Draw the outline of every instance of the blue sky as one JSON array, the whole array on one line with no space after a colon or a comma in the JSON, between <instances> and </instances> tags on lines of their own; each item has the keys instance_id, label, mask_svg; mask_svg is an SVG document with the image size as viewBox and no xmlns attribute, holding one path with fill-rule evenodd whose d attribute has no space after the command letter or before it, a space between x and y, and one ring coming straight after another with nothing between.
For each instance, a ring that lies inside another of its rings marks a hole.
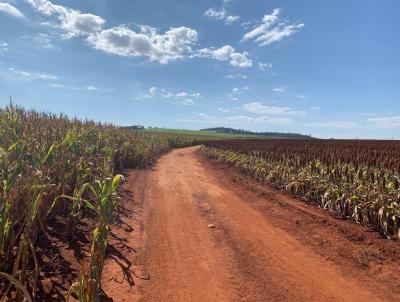
<instances>
[{"instance_id":1,"label":"blue sky","mask_svg":"<svg viewBox=\"0 0 400 302\"><path fill-rule=\"evenodd\" d=\"M257 131L297 132L321 137L362 138L400 138L400 2L396 0L345 0L327 1L313 0L291 1L240 0L200 1L122 0L54 1L38 0L0 0L0 105L6 104L11 94L15 103L26 107L126 125L139 124L150 126L193 129L221 126L240 128Z\"/></svg>"}]
</instances>

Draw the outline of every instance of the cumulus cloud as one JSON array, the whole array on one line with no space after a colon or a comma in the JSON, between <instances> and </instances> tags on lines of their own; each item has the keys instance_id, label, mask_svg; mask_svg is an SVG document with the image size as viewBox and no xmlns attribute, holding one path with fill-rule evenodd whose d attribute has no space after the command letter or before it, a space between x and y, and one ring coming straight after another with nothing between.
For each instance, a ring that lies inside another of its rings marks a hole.
<instances>
[{"instance_id":1,"label":"cumulus cloud","mask_svg":"<svg viewBox=\"0 0 400 302\"><path fill-rule=\"evenodd\" d=\"M279 14L280 16L280 9L274 9L272 13L264 16L260 23L250 31L243 36L242 41L252 40L261 46L268 45L277 42L290 37L296 33L302 28L304 27L304 23L295 24L291 24L287 21L280 21Z\"/></svg>"},{"instance_id":2,"label":"cumulus cloud","mask_svg":"<svg viewBox=\"0 0 400 302\"><path fill-rule=\"evenodd\" d=\"M155 28L142 27L140 32L136 32L124 26L120 26L105 30L93 35L89 36L88 40L95 48L105 52L125 56L130 56L134 57L141 56L147 57L153 61L157 61L163 64L176 60L181 59L188 53L192 52L192 44L197 41L198 35L195 30L185 27L172 28L163 34L158 34Z\"/></svg>"},{"instance_id":3,"label":"cumulus cloud","mask_svg":"<svg viewBox=\"0 0 400 302\"><path fill-rule=\"evenodd\" d=\"M198 40L198 34L196 30L184 26L178 27L172 27L168 30L160 33L157 29L146 25L140 26L138 30L134 30L124 25L115 26L107 29L102 28L106 21L99 16L82 12L66 7L54 4L50 1L46 0L25 0L41 14L54 19L49 23L65 32L62 37L67 39L79 36L84 37L92 47L107 53L130 57L145 57L152 61L156 61L162 64L166 64L172 61L188 58L201 57L213 58L222 61L228 61L232 66L239 67L251 67L252 61L247 58L248 53L237 53L232 46L225 46L219 49L211 48L207 48L200 50L192 49ZM230 22L237 20L236 16L227 16L224 10L218 11L214 11L210 10L207 15L214 18L221 18L222 16Z\"/></svg>"},{"instance_id":4,"label":"cumulus cloud","mask_svg":"<svg viewBox=\"0 0 400 302\"><path fill-rule=\"evenodd\" d=\"M294 110L290 107L270 106L265 105L260 102L252 102L243 105L244 109L248 111L249 112L257 114L264 114L285 115L301 115L306 113L304 111L300 111Z\"/></svg>"},{"instance_id":5,"label":"cumulus cloud","mask_svg":"<svg viewBox=\"0 0 400 302\"><path fill-rule=\"evenodd\" d=\"M0 1L0 12L3 12L11 16L19 18L23 18L24 16L24 14L15 7L11 5L8 3L1 3Z\"/></svg>"},{"instance_id":6,"label":"cumulus cloud","mask_svg":"<svg viewBox=\"0 0 400 302\"><path fill-rule=\"evenodd\" d=\"M160 35L156 29L148 26L141 26L138 32L134 31L123 25L106 29L102 29L105 22L104 18L91 14L81 13L80 11L54 4L46 0L26 0L42 14L49 16L56 15L59 22L58 27L65 31L64 38L71 38L77 36L86 36L89 43L95 48L102 51L123 56L137 57L138 56L148 57L151 61L157 61L164 64L174 60L182 59L186 52L191 52L191 45L197 41L197 32L192 29L184 27L173 28Z\"/></svg>"},{"instance_id":7,"label":"cumulus cloud","mask_svg":"<svg viewBox=\"0 0 400 302\"><path fill-rule=\"evenodd\" d=\"M400 116L389 116L385 117L380 117L368 118L367 121L372 124L373 124L373 126L380 128L400 128Z\"/></svg>"},{"instance_id":8,"label":"cumulus cloud","mask_svg":"<svg viewBox=\"0 0 400 302\"><path fill-rule=\"evenodd\" d=\"M58 22L57 26L65 32L64 37L69 38L77 36L83 36L87 37L87 41L95 48L105 52L119 55L132 57L141 56L147 57L153 61L157 61L163 64L167 63L171 61L183 58L186 52L190 52L192 44L197 41L197 32L192 29L184 27L173 28L160 35L156 29L148 26L142 26L138 32L132 30L123 25L107 29L103 29L104 19L96 15L83 13L77 10L71 9L60 5L56 5L49 1L45 0L27 0L33 7L46 16L56 16Z\"/></svg>"},{"instance_id":9,"label":"cumulus cloud","mask_svg":"<svg viewBox=\"0 0 400 302\"><path fill-rule=\"evenodd\" d=\"M13 68L9 68L9 71L18 76L27 80L54 80L58 79L58 77L52 74L46 73L41 73L33 72L22 70L18 70Z\"/></svg>"},{"instance_id":10,"label":"cumulus cloud","mask_svg":"<svg viewBox=\"0 0 400 302\"><path fill-rule=\"evenodd\" d=\"M43 14L47 16L54 16L58 21L58 23L54 25L65 31L64 38L70 38L78 36L87 36L99 32L106 21L102 18L96 15L85 13L81 13L80 11L65 7L60 5L56 5L49 1L45 0L25 0L38 11Z\"/></svg>"},{"instance_id":11,"label":"cumulus cloud","mask_svg":"<svg viewBox=\"0 0 400 302\"><path fill-rule=\"evenodd\" d=\"M233 66L239 68L247 68L252 66L253 64L252 60L248 58L248 53L246 52L241 53L237 52L231 45L226 45L220 48L205 48L198 51L196 56L208 58L212 58L221 61L227 61Z\"/></svg>"}]
</instances>

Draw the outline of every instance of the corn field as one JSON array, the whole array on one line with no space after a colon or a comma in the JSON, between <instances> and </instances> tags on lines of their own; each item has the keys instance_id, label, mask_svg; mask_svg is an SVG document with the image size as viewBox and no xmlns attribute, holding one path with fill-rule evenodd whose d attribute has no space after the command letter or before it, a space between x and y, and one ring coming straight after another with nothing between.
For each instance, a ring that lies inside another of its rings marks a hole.
<instances>
[{"instance_id":1,"label":"corn field","mask_svg":"<svg viewBox=\"0 0 400 302\"><path fill-rule=\"evenodd\" d=\"M100 283L105 257L110 220L119 200L117 189L123 178L121 174L125 169L147 166L170 148L194 144L196 141L189 137L139 132L99 123L68 118L64 116L27 111L11 104L0 110L0 301L35 301L38 285L42 274L37 255L40 251L40 246L36 246L38 235L44 232L44 227L50 218L62 217L68 222L65 229L66 235L72 234L83 212L89 212L94 217L95 225L93 230L90 257L83 265L84 268L67 295L73 295L81 301L99 301Z\"/></svg>"},{"instance_id":2,"label":"corn field","mask_svg":"<svg viewBox=\"0 0 400 302\"><path fill-rule=\"evenodd\" d=\"M253 177L259 181L294 194L317 206L325 209L334 214L373 228L388 238L400 239L400 141L325 140L229 140L207 142L203 150L209 158L238 169L242 172Z\"/></svg>"}]
</instances>

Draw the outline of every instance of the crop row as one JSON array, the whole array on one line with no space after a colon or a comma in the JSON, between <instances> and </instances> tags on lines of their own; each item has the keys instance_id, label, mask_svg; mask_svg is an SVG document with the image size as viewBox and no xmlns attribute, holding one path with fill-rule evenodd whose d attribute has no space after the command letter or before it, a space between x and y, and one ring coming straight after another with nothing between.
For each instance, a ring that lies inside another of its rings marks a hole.
<instances>
[{"instance_id":1,"label":"crop row","mask_svg":"<svg viewBox=\"0 0 400 302\"><path fill-rule=\"evenodd\" d=\"M328 140L255 140L243 141L234 140L230 141L210 142L205 144L204 152L211 158L219 162L236 168L260 181L292 193L315 205L328 210L332 213L372 227L389 238L400 238L400 191L399 187L400 179L400 142L392 141L350 141Z\"/></svg>"},{"instance_id":2,"label":"crop row","mask_svg":"<svg viewBox=\"0 0 400 302\"><path fill-rule=\"evenodd\" d=\"M118 203L117 189L123 178L120 174L124 169L146 166L172 147L194 144L192 137L139 132L99 123L68 118L62 115L56 115L27 111L11 104L0 111L0 300L33 301L36 297L39 279L42 274L37 255L43 248L36 244L40 233L44 231L47 222L50 218L55 219L62 217L63 221L67 221L64 234L67 239L72 236L83 212L89 212L94 218L93 240L88 264L71 289L71 293L75 293L81 301L99 301L100 281L109 231L109 222Z\"/></svg>"}]
</instances>

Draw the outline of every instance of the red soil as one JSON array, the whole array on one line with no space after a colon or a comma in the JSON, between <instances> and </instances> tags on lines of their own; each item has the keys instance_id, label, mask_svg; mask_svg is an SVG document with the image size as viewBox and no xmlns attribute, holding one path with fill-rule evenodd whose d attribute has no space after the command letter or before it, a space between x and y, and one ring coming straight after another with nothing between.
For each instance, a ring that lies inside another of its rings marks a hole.
<instances>
[{"instance_id":1,"label":"red soil","mask_svg":"<svg viewBox=\"0 0 400 302\"><path fill-rule=\"evenodd\" d=\"M127 177L128 182L122 187L125 197L117 226L113 227L107 261L103 275L104 301L400 301L400 251L398 243L382 238L376 233L361 226L331 216L323 210L315 208L287 194L259 184L249 178L210 162L201 154L198 146L173 151L162 157L152 170L132 171Z\"/></svg>"}]
</instances>

